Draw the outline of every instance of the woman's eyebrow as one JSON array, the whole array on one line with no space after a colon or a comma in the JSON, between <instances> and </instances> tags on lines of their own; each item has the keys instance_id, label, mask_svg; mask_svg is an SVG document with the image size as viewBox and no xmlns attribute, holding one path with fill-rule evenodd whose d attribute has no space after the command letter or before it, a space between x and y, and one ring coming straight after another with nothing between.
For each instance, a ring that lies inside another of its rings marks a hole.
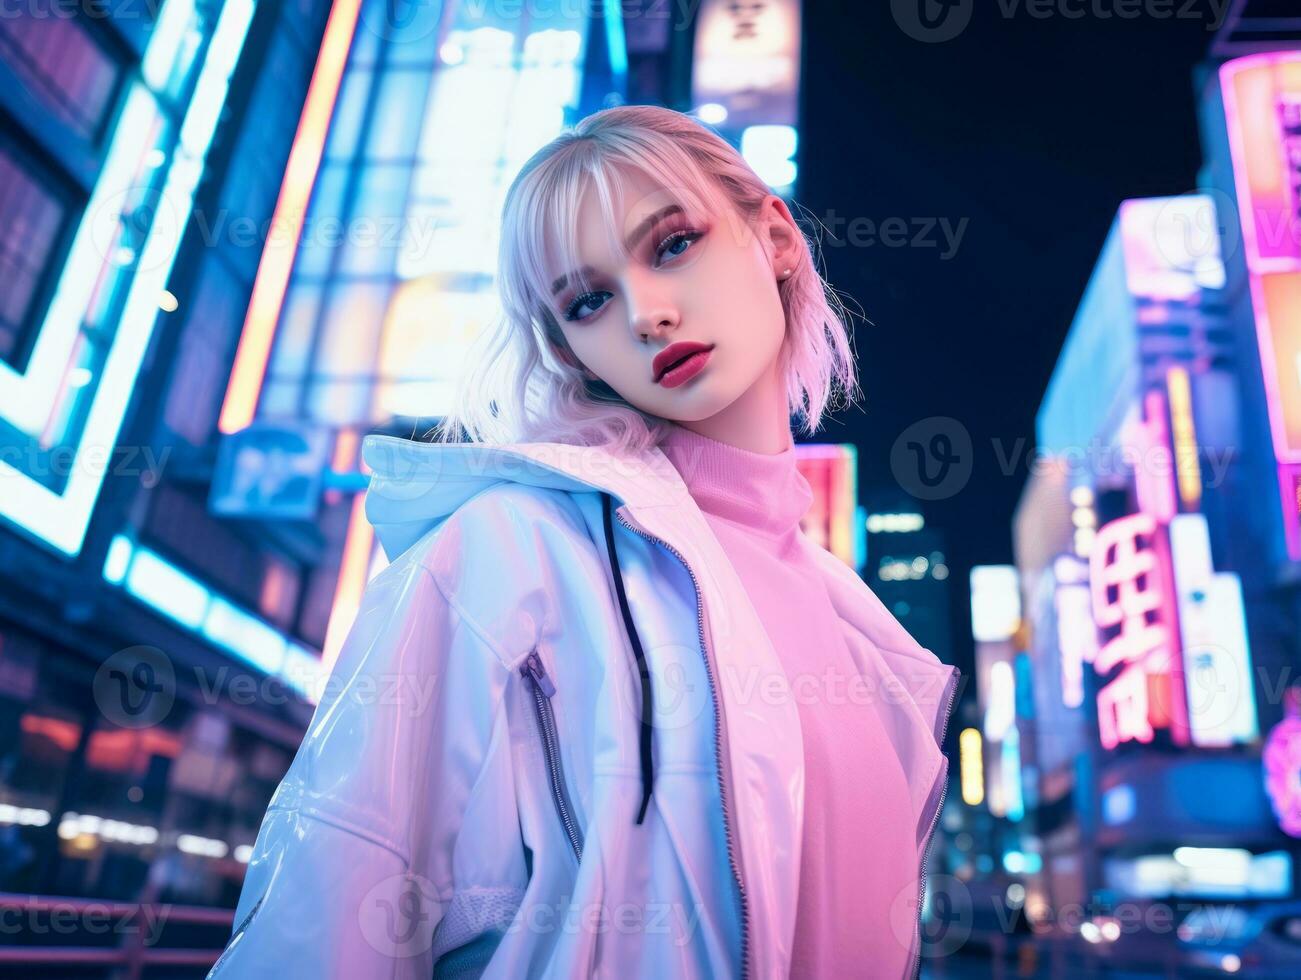
<instances>
[{"instance_id":1,"label":"woman's eyebrow","mask_svg":"<svg viewBox=\"0 0 1301 980\"><path fill-rule=\"evenodd\" d=\"M651 214L641 221L625 240L625 249L630 252L634 250L640 241L656 224L670 216L683 213L683 208L677 204L670 204ZM569 276L588 275L595 271L589 266L584 266L575 272L567 275L562 275L553 282L551 292L553 296L566 286L569 280Z\"/></svg>"}]
</instances>

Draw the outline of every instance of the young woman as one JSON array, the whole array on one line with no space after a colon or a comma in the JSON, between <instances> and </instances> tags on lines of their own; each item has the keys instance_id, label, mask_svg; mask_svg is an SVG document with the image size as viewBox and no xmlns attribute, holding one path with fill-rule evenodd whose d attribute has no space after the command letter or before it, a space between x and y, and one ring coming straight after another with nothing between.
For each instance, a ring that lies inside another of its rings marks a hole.
<instances>
[{"instance_id":1,"label":"young woman","mask_svg":"<svg viewBox=\"0 0 1301 980\"><path fill-rule=\"evenodd\" d=\"M366 509L390 562L372 581L302 745L267 810L247 872L232 938L213 976L284 977L902 977L917 971L923 867L947 780L941 745L958 677L906 633L853 571L800 531L812 492L796 467L791 418L812 434L836 390L854 386L848 336L791 213L729 144L687 116L661 108L625 106L593 114L535 155L516 178L505 202L499 283L505 317L469 370L458 409L430 443L368 436L363 455L373 474Z\"/></svg>"}]
</instances>

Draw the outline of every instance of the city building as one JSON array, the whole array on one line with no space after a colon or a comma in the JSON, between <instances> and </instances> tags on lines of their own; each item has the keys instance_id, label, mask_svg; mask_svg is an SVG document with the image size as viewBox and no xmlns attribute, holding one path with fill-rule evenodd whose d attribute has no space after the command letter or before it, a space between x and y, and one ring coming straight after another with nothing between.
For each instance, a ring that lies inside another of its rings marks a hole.
<instances>
[{"instance_id":1,"label":"city building","mask_svg":"<svg viewBox=\"0 0 1301 980\"><path fill-rule=\"evenodd\" d=\"M258 540L208 518L189 451L212 422L249 283L251 249L210 223L238 216L256 237L279 182L330 5L309 0L290 6L171 0L165 6L124 3L108 11L25 3L0 18L0 259L6 283L0 330L0 817L1 891L34 897L21 920L35 970L51 930L39 896L125 901L141 915L165 902L213 908L212 913L183 913L159 940L158 949L220 945L262 811L291 756L311 708L292 683L300 665L320 662L308 630L273 601L274 559ZM86 932L75 937L87 965L117 963L122 933Z\"/></svg>"},{"instance_id":2,"label":"city building","mask_svg":"<svg viewBox=\"0 0 1301 980\"><path fill-rule=\"evenodd\" d=\"M933 652L943 661L952 663L954 654L951 631L952 613L950 606L950 570L944 530L927 524L925 517L917 508L916 501L896 493L871 492L861 522L866 531L865 558L861 574L883 604L920 644Z\"/></svg>"},{"instance_id":3,"label":"city building","mask_svg":"<svg viewBox=\"0 0 1301 980\"><path fill-rule=\"evenodd\" d=\"M1016 568L979 569L972 582L982 743L979 794L973 765L964 767L967 805L1014 824L1017 834L992 837L993 865L1012 873L1030 921L1045 932L1069 930L1100 954L1173 962L1176 940L1197 930L1174 928L1196 909L1231 903L1246 907L1297 896L1296 743L1301 726L1283 716L1301 657L1301 494L1301 114L1301 44L1283 37L1244 54L1243 4L1236 4L1231 50L1199 73L1205 166L1196 192L1122 203L1072 325L1037 417L1038 455L1013 522ZM1117 909L1169 911L1169 928L1124 928ZM1064 909L1085 910L1067 923Z\"/></svg>"}]
</instances>

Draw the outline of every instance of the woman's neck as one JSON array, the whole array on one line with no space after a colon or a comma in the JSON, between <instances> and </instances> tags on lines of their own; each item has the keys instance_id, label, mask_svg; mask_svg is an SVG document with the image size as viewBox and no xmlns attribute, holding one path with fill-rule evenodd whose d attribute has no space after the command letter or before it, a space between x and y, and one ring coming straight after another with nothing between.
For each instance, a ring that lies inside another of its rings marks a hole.
<instances>
[{"instance_id":1,"label":"woman's neck","mask_svg":"<svg viewBox=\"0 0 1301 980\"><path fill-rule=\"evenodd\" d=\"M711 439L751 452L765 454L781 453L793 446L787 397L775 361L770 369L743 394L721 411L705 419L697 421L678 421L678 425Z\"/></svg>"},{"instance_id":2,"label":"woman's neck","mask_svg":"<svg viewBox=\"0 0 1301 980\"><path fill-rule=\"evenodd\" d=\"M811 487L799 470L793 443L780 453L759 453L718 441L680 425L674 425L659 445L678 471L693 498L704 512L771 537L787 540L797 530L813 499Z\"/></svg>"}]
</instances>

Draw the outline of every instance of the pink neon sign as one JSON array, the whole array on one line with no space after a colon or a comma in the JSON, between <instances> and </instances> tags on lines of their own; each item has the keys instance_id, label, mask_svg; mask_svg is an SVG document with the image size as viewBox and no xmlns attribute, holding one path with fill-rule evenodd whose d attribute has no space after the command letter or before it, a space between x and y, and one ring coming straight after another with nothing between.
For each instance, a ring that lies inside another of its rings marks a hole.
<instances>
[{"instance_id":1,"label":"pink neon sign","mask_svg":"<svg viewBox=\"0 0 1301 980\"><path fill-rule=\"evenodd\" d=\"M1286 713L1284 718L1271 732L1262 753L1266 789L1281 829L1290 836L1301 837L1301 703L1297 689L1293 688L1286 693Z\"/></svg>"},{"instance_id":2,"label":"pink neon sign","mask_svg":"<svg viewBox=\"0 0 1301 980\"><path fill-rule=\"evenodd\" d=\"M1109 675L1117 666L1122 668L1097 694L1099 738L1106 749L1115 749L1122 741L1152 742L1156 729L1168 729L1176 744L1187 744L1188 730L1173 581L1166 528L1152 514L1141 512L1111 522L1100 529L1090 558L1090 583L1095 623L1110 635L1094 656L1094 667L1101 676Z\"/></svg>"},{"instance_id":3,"label":"pink neon sign","mask_svg":"<svg viewBox=\"0 0 1301 980\"><path fill-rule=\"evenodd\" d=\"M1288 555L1301 561L1301 517L1293 490L1301 470L1301 182L1295 165L1301 157L1301 52L1287 51L1253 55L1228 62L1220 68L1220 82L1247 268L1273 441L1283 499L1283 514Z\"/></svg>"}]
</instances>

